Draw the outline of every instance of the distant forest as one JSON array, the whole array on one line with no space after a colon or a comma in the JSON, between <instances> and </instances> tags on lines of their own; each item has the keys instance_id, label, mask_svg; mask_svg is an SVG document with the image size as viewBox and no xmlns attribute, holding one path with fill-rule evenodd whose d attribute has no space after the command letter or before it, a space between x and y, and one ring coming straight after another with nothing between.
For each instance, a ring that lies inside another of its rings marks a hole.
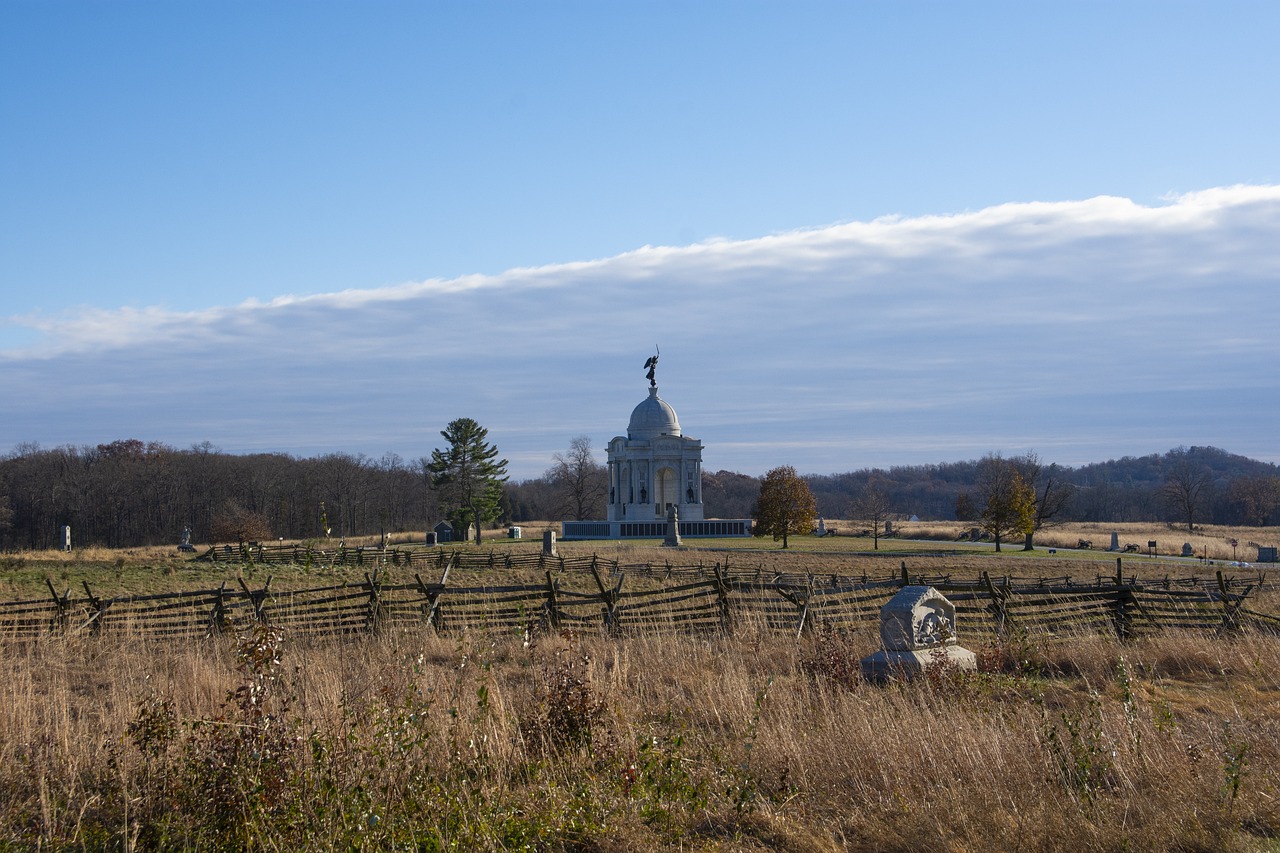
<instances>
[{"instance_id":1,"label":"distant forest","mask_svg":"<svg viewBox=\"0 0 1280 853\"><path fill-rule=\"evenodd\" d=\"M227 516L249 513L260 519L272 538L311 539L409 533L421 534L447 515L424 473L422 460L407 461L392 453L379 458L338 453L306 459L280 454L231 455L205 444L184 450L132 439L89 447L44 449L36 445L21 446L0 461L0 549L45 549L59 546L61 526L71 525L74 545L134 546L177 543L185 527L197 544L218 540ZM1167 485L1172 477L1193 477L1198 487L1197 523L1265 526L1274 522L1280 501L1280 468L1212 447L1181 447L1162 454L1124 458L1072 468L1041 462L1040 473L1070 487L1071 499L1056 520L1106 522L1185 521L1186 509L1169 504ZM977 498L979 460L806 476L821 515L832 519L856 517L859 498L871 482L887 496L891 517L951 521ZM543 477L505 484L502 524L569 519L566 488L551 468ZM727 471L703 474L703 495L708 518L750 518L760 478ZM603 490L599 491L591 517L604 518Z\"/></svg>"}]
</instances>

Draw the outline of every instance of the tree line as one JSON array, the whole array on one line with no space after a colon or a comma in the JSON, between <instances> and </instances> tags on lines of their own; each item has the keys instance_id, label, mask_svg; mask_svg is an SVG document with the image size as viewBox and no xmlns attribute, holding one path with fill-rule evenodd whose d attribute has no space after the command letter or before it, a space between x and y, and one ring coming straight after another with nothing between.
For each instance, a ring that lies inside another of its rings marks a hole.
<instances>
[{"instance_id":1,"label":"tree line","mask_svg":"<svg viewBox=\"0 0 1280 853\"><path fill-rule=\"evenodd\" d=\"M506 477L506 465L480 425L466 418L449 423L439 449L418 460L334 453L304 459L280 453L229 455L206 443L184 449L132 439L85 447L20 446L0 461L0 548L35 549L58 547L62 526L71 526L75 545L133 546L177 543L186 528L194 542L285 539L327 539L409 532L422 535L442 519L475 533L495 524L604 518L607 478L586 436L577 436L541 476L514 482ZM1210 447L1179 447L1167 452L1070 468L1044 462L1032 453L1006 459L995 453L972 461L804 476L819 516L870 520L877 536L884 520L913 517L995 524L1003 537L1022 536L1063 521L1168 521L1190 526L1207 523L1266 526L1274 522L1280 502L1280 468ZM702 493L708 518L748 518L758 512L762 478L723 470L704 473ZM986 518L1001 507L1002 520Z\"/></svg>"}]
</instances>

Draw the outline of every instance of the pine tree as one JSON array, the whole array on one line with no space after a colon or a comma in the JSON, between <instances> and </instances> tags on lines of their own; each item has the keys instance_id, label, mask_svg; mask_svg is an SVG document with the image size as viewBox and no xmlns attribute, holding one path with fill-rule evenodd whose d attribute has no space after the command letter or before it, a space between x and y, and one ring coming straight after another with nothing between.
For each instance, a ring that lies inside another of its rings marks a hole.
<instances>
[{"instance_id":1,"label":"pine tree","mask_svg":"<svg viewBox=\"0 0 1280 853\"><path fill-rule=\"evenodd\" d=\"M466 530L468 525L474 524L476 545L482 543L482 526L497 519L500 513L503 494L502 484L508 479L506 472L507 459L498 459L498 449L487 441L488 431L471 418L459 418L449 423L441 435L448 443L447 449L434 449L431 458L423 461L432 488L440 492L442 505L446 507L455 529Z\"/></svg>"}]
</instances>

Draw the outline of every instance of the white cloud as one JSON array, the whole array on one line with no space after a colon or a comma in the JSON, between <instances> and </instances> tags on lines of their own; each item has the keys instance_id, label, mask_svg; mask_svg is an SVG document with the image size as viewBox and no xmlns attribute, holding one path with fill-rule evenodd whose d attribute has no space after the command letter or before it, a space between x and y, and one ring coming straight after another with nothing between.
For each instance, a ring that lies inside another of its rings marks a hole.
<instances>
[{"instance_id":1,"label":"white cloud","mask_svg":"<svg viewBox=\"0 0 1280 853\"><path fill-rule=\"evenodd\" d=\"M685 247L646 247L606 259L304 297L286 296L193 312L83 308L53 316L8 318L41 334L37 342L0 352L0 392L20 403L0 427L0 448L26 441L81 444L135 437L181 445L207 440L228 450L396 452L409 459L429 452L446 421L465 414L484 423L524 477L540 473L571 437L587 431L598 447L620 431L645 390L640 365L656 343L663 351L658 380L688 433L704 439L708 466L759 472L780 463L818 471L977 456L989 450L1060 449L1067 465L1183 444L1213 444L1268 459L1280 459L1269 435L1280 405L1274 374L1280 269L1280 186L1242 186L1183 193L1153 207L1110 196L1075 202L1009 204L946 216L887 217L741 241L716 240Z\"/></svg>"}]
</instances>

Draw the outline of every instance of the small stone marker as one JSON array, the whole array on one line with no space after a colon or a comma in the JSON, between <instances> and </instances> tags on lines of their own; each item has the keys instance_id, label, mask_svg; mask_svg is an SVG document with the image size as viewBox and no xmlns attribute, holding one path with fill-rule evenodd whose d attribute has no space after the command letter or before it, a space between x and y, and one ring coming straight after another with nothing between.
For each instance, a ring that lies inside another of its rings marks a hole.
<instances>
[{"instance_id":1,"label":"small stone marker","mask_svg":"<svg viewBox=\"0 0 1280 853\"><path fill-rule=\"evenodd\" d=\"M1188 542L1184 542L1181 551L1181 557L1194 557L1195 555L1193 546Z\"/></svg>"},{"instance_id":2,"label":"small stone marker","mask_svg":"<svg viewBox=\"0 0 1280 853\"><path fill-rule=\"evenodd\" d=\"M678 511L676 506L673 504L669 506L667 516L667 530L663 545L669 547L677 547L681 545L679 530Z\"/></svg>"},{"instance_id":3,"label":"small stone marker","mask_svg":"<svg viewBox=\"0 0 1280 853\"><path fill-rule=\"evenodd\" d=\"M557 557L556 542L556 535L554 530L545 530L543 536L543 548L542 553L546 556Z\"/></svg>"},{"instance_id":4,"label":"small stone marker","mask_svg":"<svg viewBox=\"0 0 1280 853\"><path fill-rule=\"evenodd\" d=\"M1116 551L1120 550L1119 540L1117 532L1112 532L1111 537L1111 543L1108 549L1110 551Z\"/></svg>"},{"instance_id":5,"label":"small stone marker","mask_svg":"<svg viewBox=\"0 0 1280 853\"><path fill-rule=\"evenodd\" d=\"M861 660L862 675L867 681L883 682L896 677L910 679L916 677L932 664L966 670L976 670L976 654L957 645L955 613L955 606L933 587L916 585L903 587L881 610L880 623L881 650Z\"/></svg>"},{"instance_id":6,"label":"small stone marker","mask_svg":"<svg viewBox=\"0 0 1280 853\"><path fill-rule=\"evenodd\" d=\"M71 527L68 525L64 525L61 530L62 536L62 551L69 552L72 550L72 546Z\"/></svg>"}]
</instances>

